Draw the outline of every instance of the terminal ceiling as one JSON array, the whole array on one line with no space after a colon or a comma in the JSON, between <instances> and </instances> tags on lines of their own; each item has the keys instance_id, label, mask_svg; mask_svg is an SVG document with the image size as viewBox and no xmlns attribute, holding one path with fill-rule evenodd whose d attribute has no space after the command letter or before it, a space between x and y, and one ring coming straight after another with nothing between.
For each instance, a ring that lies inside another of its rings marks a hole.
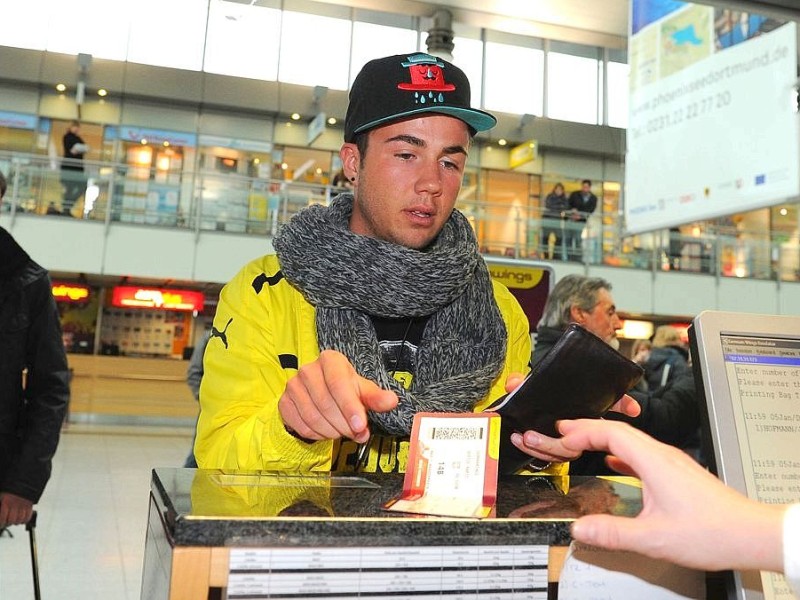
<instances>
[{"instance_id":1,"label":"terminal ceiling","mask_svg":"<svg viewBox=\"0 0 800 600\"><path fill-rule=\"evenodd\" d=\"M393 0L390 4L383 0L321 0L330 3L386 12L388 4L391 12L424 17L432 15L437 9L446 8L453 14L454 21L501 31L594 45L623 48L626 44L628 24L629 0L439 0L432 2L413 0ZM800 20L800 0L706 0L705 3L734 9L750 10L782 18L792 18Z\"/></svg>"}]
</instances>

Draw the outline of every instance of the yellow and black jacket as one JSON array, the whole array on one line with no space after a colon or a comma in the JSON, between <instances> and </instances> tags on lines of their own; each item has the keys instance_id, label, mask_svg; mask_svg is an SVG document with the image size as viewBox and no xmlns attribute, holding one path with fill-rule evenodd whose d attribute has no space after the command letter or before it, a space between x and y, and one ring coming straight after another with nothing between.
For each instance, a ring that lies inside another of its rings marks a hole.
<instances>
[{"instance_id":1,"label":"yellow and black jacket","mask_svg":"<svg viewBox=\"0 0 800 600\"><path fill-rule=\"evenodd\" d=\"M298 367L314 361L320 353L316 335L315 308L284 279L276 255L267 255L248 264L223 288L204 360L204 373L200 394L201 413L199 418L195 452L200 468L248 470L287 470L352 471L355 466L356 444L349 440L329 440L308 444L287 433L278 411L278 403L288 380L296 374ZM504 386L509 373L526 373L532 351L527 318L516 300L503 285L493 281L495 298L507 328L508 342L505 365L485 398L474 407L478 412L506 393ZM408 446L407 439L373 435L370 444L370 455L364 470L371 472L404 472ZM555 471L562 472L566 465L557 465Z\"/></svg>"}]
</instances>

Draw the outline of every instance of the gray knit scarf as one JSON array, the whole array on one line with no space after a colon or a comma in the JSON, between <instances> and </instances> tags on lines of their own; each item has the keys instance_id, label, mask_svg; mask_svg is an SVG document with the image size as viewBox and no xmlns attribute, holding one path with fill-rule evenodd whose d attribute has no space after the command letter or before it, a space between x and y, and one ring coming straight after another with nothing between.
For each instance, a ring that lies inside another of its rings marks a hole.
<instances>
[{"instance_id":1,"label":"gray knit scarf","mask_svg":"<svg viewBox=\"0 0 800 600\"><path fill-rule=\"evenodd\" d=\"M471 412L478 401L485 397L504 363L507 336L505 325L494 298L488 270L478 251L476 240L469 221L455 209L433 244L423 251L352 233L348 228L353 206L353 196L347 193L334 198L329 207L314 205L303 210L279 231L273 241L285 277L316 309L316 328L320 349L334 349L346 355L360 375L397 394L400 400L396 408L386 413L369 412L370 423L389 435L409 435L416 412ZM417 353L416 369L409 389L405 390L386 370L370 315L389 318L409 318L429 315Z\"/></svg>"}]
</instances>

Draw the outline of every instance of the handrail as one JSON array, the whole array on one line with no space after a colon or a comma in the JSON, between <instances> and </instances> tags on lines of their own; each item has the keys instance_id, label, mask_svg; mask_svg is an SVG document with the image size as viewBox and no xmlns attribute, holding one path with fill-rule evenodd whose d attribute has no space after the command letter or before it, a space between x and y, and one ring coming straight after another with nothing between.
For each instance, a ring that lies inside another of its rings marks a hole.
<instances>
[{"instance_id":1,"label":"handrail","mask_svg":"<svg viewBox=\"0 0 800 600\"><path fill-rule=\"evenodd\" d=\"M594 213L585 224L544 219L541 207L504 204L489 197L471 198L456 204L472 223L484 254L521 258L574 261L626 268L711 274L719 276L794 281L800 280L800 263L797 234L742 229L708 223L691 235L666 230L625 237L619 213ZM328 185L201 171L166 171L111 162L85 161L85 172L76 176L86 178L87 191L71 216L104 223L107 229L113 222L182 228L200 233L208 230L271 236L298 211L313 203L325 204L340 190ZM61 198L61 183L71 172L61 172L49 156L0 151L0 165L7 169L8 191L1 210L10 212L12 223L17 213L58 214ZM566 247L566 240L574 240L576 249Z\"/></svg>"}]
</instances>

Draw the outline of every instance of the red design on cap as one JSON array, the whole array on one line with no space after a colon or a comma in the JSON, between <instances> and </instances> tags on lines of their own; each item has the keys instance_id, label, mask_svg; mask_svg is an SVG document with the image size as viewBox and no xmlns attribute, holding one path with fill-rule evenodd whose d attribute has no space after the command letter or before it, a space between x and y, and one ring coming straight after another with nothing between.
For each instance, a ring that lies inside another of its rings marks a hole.
<instances>
[{"instance_id":1,"label":"red design on cap","mask_svg":"<svg viewBox=\"0 0 800 600\"><path fill-rule=\"evenodd\" d=\"M408 67L411 77L411 83L402 82L397 85L397 89L416 91L451 91L455 90L455 85L445 81L442 67L443 65L431 57L427 57L431 59L416 63L403 62L403 66Z\"/></svg>"}]
</instances>

